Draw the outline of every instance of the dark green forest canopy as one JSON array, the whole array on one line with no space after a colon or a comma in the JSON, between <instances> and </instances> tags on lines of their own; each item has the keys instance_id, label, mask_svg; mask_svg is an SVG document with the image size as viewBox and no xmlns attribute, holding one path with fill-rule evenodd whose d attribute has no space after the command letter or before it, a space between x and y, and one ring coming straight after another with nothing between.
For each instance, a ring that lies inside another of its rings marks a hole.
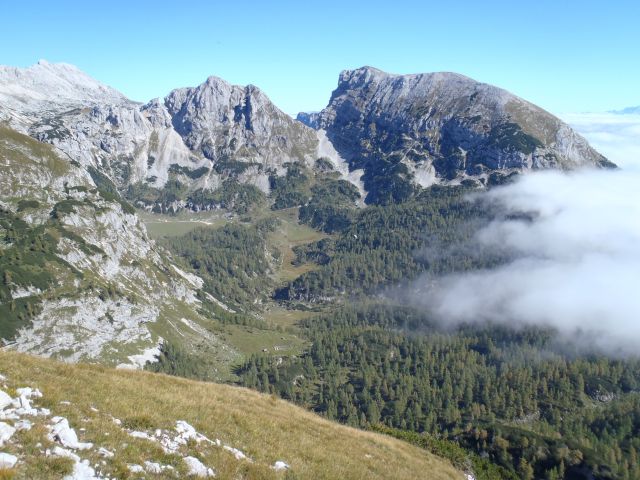
<instances>
[{"instance_id":1,"label":"dark green forest canopy","mask_svg":"<svg viewBox=\"0 0 640 480\"><path fill-rule=\"evenodd\" d=\"M640 448L640 362L636 359L615 359L558 345L556 331L544 328L519 328L485 324L442 328L426 312L381 299L381 294L423 274L435 276L490 267L508 260L502 253L481 251L474 242L475 231L503 213L467 198L476 186L433 187L396 202L356 209L357 191L331 177L310 185L307 172L294 169L273 192L288 206L290 198L309 199L299 210L299 220L330 235L319 241L295 247L295 264L314 267L293 280L279 285L268 275L272 266L266 236L273 222L248 223L215 230L198 230L166 244L205 279L205 290L245 307L256 295L273 296L285 308L319 308L323 311L294 327L311 345L303 355L286 357L268 354L249 357L237 370L241 385L282 396L328 417L357 427L379 429L451 458L455 464L473 471L478 479L518 478L565 479L639 479L638 452ZM187 376L205 376L186 353L168 347L157 369Z\"/></svg>"},{"instance_id":2,"label":"dark green forest canopy","mask_svg":"<svg viewBox=\"0 0 640 480\"><path fill-rule=\"evenodd\" d=\"M276 227L278 222L267 220L250 226L235 224L228 224L219 229L199 228L181 237L163 239L162 244L167 247L204 280L204 290L236 308L242 309L251 305L256 299L266 295L273 284L269 279L272 266L266 254L267 246L265 235Z\"/></svg>"},{"instance_id":3,"label":"dark green forest canopy","mask_svg":"<svg viewBox=\"0 0 640 480\"><path fill-rule=\"evenodd\" d=\"M297 248L298 262L313 261L320 264L320 268L301 276L278 291L277 298L285 300L302 300L315 302L323 298L334 298L346 293L353 295L378 293L382 288L415 278L420 273L429 272L434 275L491 266L501 260L492 254L479 255L474 244L471 249L467 248L475 232L498 213L490 210L485 206L467 200L465 195L474 190L462 187L433 187L425 191L415 199L403 203L384 206L370 206L353 214L353 220L335 236L330 239ZM424 254L426 249L447 253L434 256Z\"/></svg>"},{"instance_id":4,"label":"dark green forest canopy","mask_svg":"<svg viewBox=\"0 0 640 480\"><path fill-rule=\"evenodd\" d=\"M466 326L449 332L439 329L419 312L409 308L387 305L372 305L360 307L350 307L304 321L302 328L314 344L303 357L281 359L259 356L249 359L241 369L242 385L279 395L341 422L365 428L381 424L404 431L422 433L457 442L460 446L489 457L492 462L513 473L514 477L528 478L563 478L560 472L566 472L569 478L583 478L579 472L590 471L598 478L637 478L638 465L631 462L640 447L640 363L636 360L613 360L603 356L569 356L554 347L555 331L534 327L518 331L506 327Z\"/></svg>"}]
</instances>

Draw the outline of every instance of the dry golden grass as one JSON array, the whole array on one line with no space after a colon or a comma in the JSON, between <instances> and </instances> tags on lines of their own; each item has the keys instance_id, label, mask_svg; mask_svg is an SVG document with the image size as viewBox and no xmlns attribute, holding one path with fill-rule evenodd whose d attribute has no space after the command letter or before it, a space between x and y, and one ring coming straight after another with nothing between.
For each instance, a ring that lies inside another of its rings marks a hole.
<instances>
[{"instance_id":1,"label":"dry golden grass","mask_svg":"<svg viewBox=\"0 0 640 480\"><path fill-rule=\"evenodd\" d=\"M11 480L15 478L16 472L14 469L6 469L0 468L0 480Z\"/></svg>"},{"instance_id":2,"label":"dry golden grass","mask_svg":"<svg viewBox=\"0 0 640 480\"><path fill-rule=\"evenodd\" d=\"M189 452L217 470L217 478L286 479L462 479L463 475L447 462L411 445L391 438L338 425L279 399L241 388L193 381L145 372L120 371L92 365L70 365L10 352L0 352L0 373L6 376L10 387L29 386L40 388L44 395L36 404L52 409L52 415L64 415L79 433L81 440L116 451L115 459L109 461L102 471L121 478L140 478L129 474L126 465L149 460L174 465L180 475L184 475L184 466L179 456L165 454L156 443L134 439L112 421L112 416L133 428L150 431L156 428L173 429L176 420L184 420L190 423L201 433L244 451L256 462L238 461L226 451L212 446L189 444ZM15 478L60 478L52 472L65 466L49 464L38 452L37 441L47 446L44 426L37 426L29 432L19 432L15 437L21 445L12 444L6 450L18 455L22 460L15 470ZM291 470L285 473L276 473L268 467L280 459L291 465ZM89 458L92 464L100 462L94 450L82 453L82 458ZM158 476L146 474L146 478L163 478ZM61 401L68 401L72 405L61 405Z\"/></svg>"}]
</instances>

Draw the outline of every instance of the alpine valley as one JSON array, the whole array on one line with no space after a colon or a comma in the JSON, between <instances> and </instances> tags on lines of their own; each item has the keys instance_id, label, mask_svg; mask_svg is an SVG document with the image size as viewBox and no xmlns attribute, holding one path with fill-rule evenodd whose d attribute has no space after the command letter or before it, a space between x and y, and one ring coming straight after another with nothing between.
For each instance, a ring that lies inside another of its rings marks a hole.
<instances>
[{"instance_id":1,"label":"alpine valley","mask_svg":"<svg viewBox=\"0 0 640 480\"><path fill-rule=\"evenodd\" d=\"M533 171L618 168L566 124L548 112L504 90L451 72L395 76L370 67L343 71L325 109L292 117L278 109L258 87L232 85L213 75L196 87L177 88L142 105L69 65L41 61L29 68L0 67L0 384L0 450L17 461L0 456L0 478L181 478L187 475L224 478L640 479L640 361L558 348L552 327L511 327L489 323L443 328L425 308L413 307L398 294L416 278L485 269L508 261L501 252L480 252L473 244L477 229L506 214L498 208L469 200L469 196L495 189ZM79 440L68 422L82 428Z\"/></svg>"}]
</instances>

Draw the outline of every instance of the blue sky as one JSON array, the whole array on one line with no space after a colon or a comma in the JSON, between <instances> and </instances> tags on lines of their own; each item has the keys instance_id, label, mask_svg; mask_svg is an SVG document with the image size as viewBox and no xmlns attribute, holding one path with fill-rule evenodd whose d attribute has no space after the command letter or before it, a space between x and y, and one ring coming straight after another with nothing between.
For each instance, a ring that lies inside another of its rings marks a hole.
<instances>
[{"instance_id":1,"label":"blue sky","mask_svg":"<svg viewBox=\"0 0 640 480\"><path fill-rule=\"evenodd\" d=\"M454 71L507 89L555 113L610 110L640 104L640 2L621 0L603 2L565 0L507 1L347 1L184 1L127 1L91 2L83 1L11 2L3 6L3 18L0 24L0 64L26 66L44 58L50 61L71 63L136 100L144 101L167 94L173 88L199 84L209 75L217 75L233 83L258 85L285 111L318 110L325 106L342 69L370 65L395 73Z\"/></svg>"}]
</instances>

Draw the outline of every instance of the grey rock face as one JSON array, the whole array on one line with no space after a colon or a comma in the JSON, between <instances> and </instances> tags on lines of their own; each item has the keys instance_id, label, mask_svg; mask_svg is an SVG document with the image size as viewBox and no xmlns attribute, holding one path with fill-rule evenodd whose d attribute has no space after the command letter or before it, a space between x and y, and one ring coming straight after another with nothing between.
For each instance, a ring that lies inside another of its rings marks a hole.
<instances>
[{"instance_id":1,"label":"grey rock face","mask_svg":"<svg viewBox=\"0 0 640 480\"><path fill-rule=\"evenodd\" d=\"M341 156L349 161L352 168L365 168L365 173L375 171L381 161L404 164L407 175L423 185L439 182L456 181L468 177L485 178L489 173L551 168L570 169L582 166L613 166L607 159L590 147L587 141L560 120L542 109L506 91L454 73L437 73L410 75L392 75L370 67L364 67L356 70L343 71L328 106L319 114L318 127L326 130L327 135Z\"/></svg>"},{"instance_id":2,"label":"grey rock face","mask_svg":"<svg viewBox=\"0 0 640 480\"><path fill-rule=\"evenodd\" d=\"M320 112L299 112L296 118L298 121L311 128L318 129L320 125L319 124Z\"/></svg>"},{"instance_id":3,"label":"grey rock face","mask_svg":"<svg viewBox=\"0 0 640 480\"><path fill-rule=\"evenodd\" d=\"M53 244L38 264L48 281L34 285L34 277L25 276L13 279L8 297L6 293L0 301L9 302L19 298L29 297L37 308L28 322L24 322L12 337L0 338L0 346L8 340L12 349L75 361L83 359L111 363L126 362L128 358L158 344L161 340L154 329L160 326L180 330L186 318L195 323L207 321L198 311L197 291L202 287L202 280L181 270L173 264L171 256L150 239L143 224L124 202L104 193L86 169L58 154L57 150L0 125L0 208L5 226L24 221L21 228L40 229L52 239ZM181 338L188 333L180 331L177 335ZM212 336L211 342L221 342Z\"/></svg>"},{"instance_id":4,"label":"grey rock face","mask_svg":"<svg viewBox=\"0 0 640 480\"><path fill-rule=\"evenodd\" d=\"M437 183L456 183L469 178L482 183L491 183L493 177L531 169L557 168L570 169L582 166L613 166L581 137L553 115L505 91L453 73L393 75L368 67L342 72L328 106L320 113L298 114L298 122L279 110L258 87L233 85L213 76L197 87L176 89L164 97L141 106L69 65L41 63L26 69L0 66L0 117L15 129L52 144L78 162L107 174L123 192L130 188L163 190L169 180L180 185L179 191L216 190L229 178L269 191L269 174L283 175L287 162L300 161L309 163L321 156L329 156L343 176L374 196L380 188L408 192L418 184L424 187ZM176 205L189 205L185 198L177 198Z\"/></svg>"},{"instance_id":5,"label":"grey rock face","mask_svg":"<svg viewBox=\"0 0 640 480\"><path fill-rule=\"evenodd\" d=\"M277 108L260 89L251 85L244 87L231 85L216 77L209 77L206 82L195 88L185 88L172 91L164 100L174 128L181 136L188 147L215 162L228 160L245 161L260 163L266 166L279 167L287 161L304 160L314 152L317 141L315 133L296 122Z\"/></svg>"},{"instance_id":6,"label":"grey rock face","mask_svg":"<svg viewBox=\"0 0 640 480\"><path fill-rule=\"evenodd\" d=\"M171 177L177 179L190 190L202 189L215 190L224 178L241 171L236 180L268 189L268 172L282 173L284 163L295 161L311 162L315 160L319 142L316 133L280 111L261 90L253 86L235 86L213 76L197 87L176 89L163 99L156 99L144 105L129 100L118 92L92 79L71 65L42 63L26 69L0 67L0 117L17 130L54 145L84 166L96 168L107 175L124 191L131 185L141 183L154 188L162 188ZM232 162L250 163L250 168L226 168Z\"/></svg>"}]
</instances>

